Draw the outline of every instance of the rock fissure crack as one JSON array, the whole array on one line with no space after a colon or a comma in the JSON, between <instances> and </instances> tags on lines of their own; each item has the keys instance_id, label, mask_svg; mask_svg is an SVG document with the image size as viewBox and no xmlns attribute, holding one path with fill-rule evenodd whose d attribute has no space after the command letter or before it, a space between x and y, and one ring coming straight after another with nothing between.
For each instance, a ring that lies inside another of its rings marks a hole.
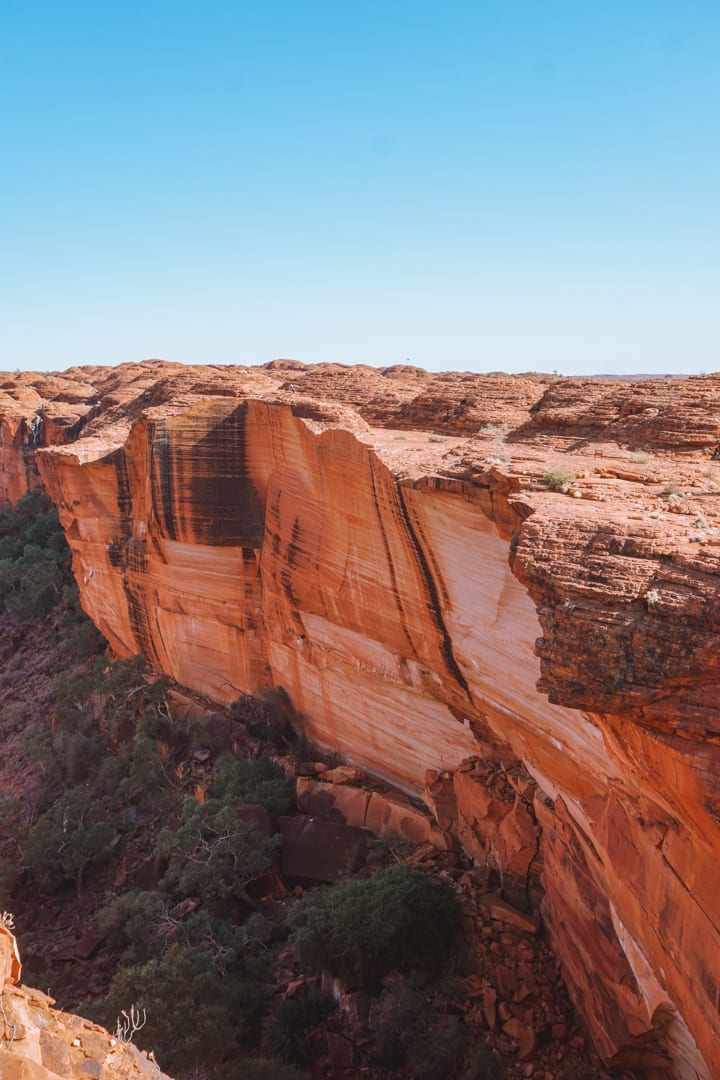
<instances>
[{"instance_id":1,"label":"rock fissure crack","mask_svg":"<svg viewBox=\"0 0 720 1080\"><path fill-rule=\"evenodd\" d=\"M438 588L421 542L413 525L402 488L398 487L402 515L409 538L417 559L417 563L428 598L428 606L435 624L441 636L443 654L449 670L469 700L472 701L472 695L468 683L459 666L455 657L451 638L446 627L441 609Z\"/></svg>"}]
</instances>

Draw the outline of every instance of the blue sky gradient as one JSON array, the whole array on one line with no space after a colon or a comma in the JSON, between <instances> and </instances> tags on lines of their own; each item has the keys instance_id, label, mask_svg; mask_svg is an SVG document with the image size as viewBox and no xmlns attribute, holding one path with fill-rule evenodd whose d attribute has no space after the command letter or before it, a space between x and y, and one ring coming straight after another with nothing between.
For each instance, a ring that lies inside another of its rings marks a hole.
<instances>
[{"instance_id":1,"label":"blue sky gradient","mask_svg":"<svg viewBox=\"0 0 720 1080\"><path fill-rule=\"evenodd\" d=\"M115 363L155 356L187 362L260 363L276 357L382 365L410 361L433 370L557 370L563 374L720 370L720 7L716 0L587 0L355 3L128 0L82 2L0 1L0 369L53 369L76 363Z\"/></svg>"}]
</instances>

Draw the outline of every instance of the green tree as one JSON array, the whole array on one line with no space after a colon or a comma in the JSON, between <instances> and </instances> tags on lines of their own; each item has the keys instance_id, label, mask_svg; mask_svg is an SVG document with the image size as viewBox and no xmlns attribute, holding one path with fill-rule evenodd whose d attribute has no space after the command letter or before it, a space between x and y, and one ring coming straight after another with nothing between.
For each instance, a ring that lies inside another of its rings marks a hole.
<instances>
[{"instance_id":1,"label":"green tree","mask_svg":"<svg viewBox=\"0 0 720 1080\"><path fill-rule=\"evenodd\" d=\"M104 911L100 920L101 929L110 935L123 950L121 957L122 965L129 966L143 963L151 959L158 959L168 947L169 942L166 930L171 918L169 914L171 902L167 896L159 892L133 889L116 897Z\"/></svg>"},{"instance_id":2,"label":"green tree","mask_svg":"<svg viewBox=\"0 0 720 1080\"><path fill-rule=\"evenodd\" d=\"M334 1008L334 1003L331 998L315 990L304 997L290 998L282 1002L270 1019L268 1026L266 1040L270 1052L284 1062L296 1065L305 1065L310 1063L311 1055L311 1035Z\"/></svg>"},{"instance_id":3,"label":"green tree","mask_svg":"<svg viewBox=\"0 0 720 1080\"><path fill-rule=\"evenodd\" d=\"M147 1013L147 1024L134 1038L141 1047L154 1050L163 1068L173 1075L187 1074L199 1066L203 1066L203 1075L224 1075L217 1071L223 1063L230 1062L256 1042L259 1034L259 1022L266 996L264 988L241 973L222 974L207 953L201 950L176 947L145 963L119 969L96 1015L107 1025L113 1026L115 1018L133 1004Z\"/></svg>"},{"instance_id":4,"label":"green tree","mask_svg":"<svg viewBox=\"0 0 720 1080\"><path fill-rule=\"evenodd\" d=\"M205 903L239 900L252 907L254 903L247 892L247 885L272 869L278 838L266 838L243 821L233 806L217 806L211 803L200 804L190 797L184 801L181 822L176 831L165 829L159 835L156 848L158 855L168 858L168 868L162 880L162 887L179 897L197 897Z\"/></svg>"},{"instance_id":5,"label":"green tree","mask_svg":"<svg viewBox=\"0 0 720 1080\"><path fill-rule=\"evenodd\" d=\"M23 618L43 615L62 598L63 588L70 579L70 554L55 510L48 498L34 492L27 495L13 507L3 507L0 511L0 609Z\"/></svg>"},{"instance_id":6,"label":"green tree","mask_svg":"<svg viewBox=\"0 0 720 1080\"><path fill-rule=\"evenodd\" d=\"M289 922L292 929L292 940L302 965L316 971L325 968L353 985L373 986L394 968L406 973L419 968L438 972L451 952L459 918L459 904L451 887L443 881L412 867L397 865L383 869L371 878L338 884L329 889L318 889L306 894L290 913Z\"/></svg>"},{"instance_id":7,"label":"green tree","mask_svg":"<svg viewBox=\"0 0 720 1080\"><path fill-rule=\"evenodd\" d=\"M113 823L114 815L111 801L107 798L94 798L90 792L82 787L76 787L64 793L48 811L42 815L29 831L25 847L25 855L38 882L47 892L52 892L65 882L74 881L78 895L82 894L87 868L101 864L109 856L109 844L115 834Z\"/></svg>"},{"instance_id":8,"label":"green tree","mask_svg":"<svg viewBox=\"0 0 720 1080\"><path fill-rule=\"evenodd\" d=\"M225 754L219 759L217 774L209 794L210 801L224 805L256 804L265 807L270 813L278 815L287 813L292 806L291 785L290 781L279 773L278 769L268 758L244 759L231 754Z\"/></svg>"}]
</instances>

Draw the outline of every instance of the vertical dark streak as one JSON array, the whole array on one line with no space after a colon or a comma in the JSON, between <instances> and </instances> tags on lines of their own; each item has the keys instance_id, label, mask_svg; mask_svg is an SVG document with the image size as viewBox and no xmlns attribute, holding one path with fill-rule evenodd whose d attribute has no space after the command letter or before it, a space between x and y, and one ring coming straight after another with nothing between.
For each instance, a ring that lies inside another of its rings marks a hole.
<instances>
[{"instance_id":1,"label":"vertical dark streak","mask_svg":"<svg viewBox=\"0 0 720 1080\"><path fill-rule=\"evenodd\" d=\"M123 575L122 582L128 605L129 620L138 648L138 652L143 652L150 660L157 660L157 656L153 647L152 637L149 624L149 613L143 600L136 597L127 576Z\"/></svg>"},{"instance_id":2,"label":"vertical dark streak","mask_svg":"<svg viewBox=\"0 0 720 1080\"><path fill-rule=\"evenodd\" d=\"M442 639L442 650L449 669L469 699L472 699L468 684L454 656L451 639L443 619L438 589L424 551L413 524L404 496L402 486L397 487L400 507L406 527L428 595L430 611Z\"/></svg>"},{"instance_id":3,"label":"vertical dark streak","mask_svg":"<svg viewBox=\"0 0 720 1080\"><path fill-rule=\"evenodd\" d=\"M152 486L153 504L162 506L163 528L164 535L169 539L177 540L173 511L172 466L170 458L169 431L165 428L155 428L153 435L153 455Z\"/></svg>"},{"instance_id":4,"label":"vertical dark streak","mask_svg":"<svg viewBox=\"0 0 720 1080\"><path fill-rule=\"evenodd\" d=\"M131 534L132 530L133 504L127 461L124 449L116 455L114 463L117 483L117 501L120 519L121 535L123 539Z\"/></svg>"},{"instance_id":5,"label":"vertical dark streak","mask_svg":"<svg viewBox=\"0 0 720 1080\"><path fill-rule=\"evenodd\" d=\"M409 646L411 656L416 657L416 650L410 636L398 584L391 552L383 521L383 517L379 503L375 473L371 462L370 469L370 474L374 504L381 537L386 555L386 559L391 581L393 595L399 612L402 629Z\"/></svg>"}]
</instances>

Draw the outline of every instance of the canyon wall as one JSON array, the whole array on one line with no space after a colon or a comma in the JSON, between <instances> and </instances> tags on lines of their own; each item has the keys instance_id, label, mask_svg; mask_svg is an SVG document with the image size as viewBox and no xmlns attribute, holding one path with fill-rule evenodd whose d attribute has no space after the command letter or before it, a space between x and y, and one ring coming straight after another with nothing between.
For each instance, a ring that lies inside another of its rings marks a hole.
<instances>
[{"instance_id":1,"label":"canyon wall","mask_svg":"<svg viewBox=\"0 0 720 1080\"><path fill-rule=\"evenodd\" d=\"M313 739L426 802L448 836L493 869L510 900L527 908L538 901L572 993L606 1062L660 1078L719 1077L720 896L716 855L719 844L718 600L717 494L713 463L720 432L712 407L720 395L716 379L638 386L536 377L431 376L413 369L362 370L277 364L262 370L184 370L138 365L125 379L93 370L91 384L112 386L76 437L40 451L35 458L66 529L85 608L120 656L144 651L159 668L216 702L281 685ZM665 454L674 426L681 432L675 451Z\"/></svg>"}]
</instances>

